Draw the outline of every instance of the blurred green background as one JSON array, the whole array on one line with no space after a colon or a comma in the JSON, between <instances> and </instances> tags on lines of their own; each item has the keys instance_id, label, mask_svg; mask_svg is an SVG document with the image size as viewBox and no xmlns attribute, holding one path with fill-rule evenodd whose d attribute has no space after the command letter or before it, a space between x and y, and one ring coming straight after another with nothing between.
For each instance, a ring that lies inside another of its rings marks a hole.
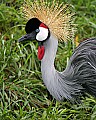
<instances>
[{"instance_id":1,"label":"blurred green background","mask_svg":"<svg viewBox=\"0 0 96 120\"><path fill-rule=\"evenodd\" d=\"M37 56L37 46L38 46L36 42L32 43L30 42L24 45L18 44L18 40L21 36L25 34L25 28L26 20L22 17L21 8L24 1L25 0L0 0L0 120L96 120L96 99L92 97L91 96L87 97L83 100L81 105L72 104L66 100L63 102L59 102L52 98L52 97L48 92L43 82L41 77L40 66L40 61L38 61ZM59 46L56 58L55 64L57 69L60 71L64 70L66 66L67 62L67 61L72 54L73 50L77 43L83 41L85 38L96 37L96 0L59 0L61 3L62 1L66 4L71 4L73 9L71 10L76 13L75 14L76 18L75 20L75 24L77 24L77 31L74 40L75 45L70 41L69 40L67 44L63 43L59 43ZM52 0L47 0L50 1Z\"/></svg>"}]
</instances>

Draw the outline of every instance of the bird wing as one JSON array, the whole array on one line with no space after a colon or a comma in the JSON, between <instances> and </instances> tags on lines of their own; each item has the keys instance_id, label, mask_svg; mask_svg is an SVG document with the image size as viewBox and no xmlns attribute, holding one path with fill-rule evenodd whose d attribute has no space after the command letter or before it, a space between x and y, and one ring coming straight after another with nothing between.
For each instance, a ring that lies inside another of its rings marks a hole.
<instances>
[{"instance_id":1,"label":"bird wing","mask_svg":"<svg viewBox=\"0 0 96 120\"><path fill-rule=\"evenodd\" d=\"M96 38L90 38L92 39L88 39L83 42L77 47L72 56L70 59L71 63L74 73L72 80L75 80L77 83L82 85L86 92L87 92L92 95L96 97Z\"/></svg>"}]
</instances>

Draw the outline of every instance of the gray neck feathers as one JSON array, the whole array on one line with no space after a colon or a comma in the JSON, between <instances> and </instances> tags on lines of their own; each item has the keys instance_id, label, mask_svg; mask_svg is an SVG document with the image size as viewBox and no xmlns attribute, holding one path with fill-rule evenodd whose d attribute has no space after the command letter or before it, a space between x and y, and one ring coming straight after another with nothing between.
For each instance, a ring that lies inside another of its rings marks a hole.
<instances>
[{"instance_id":1,"label":"gray neck feathers","mask_svg":"<svg viewBox=\"0 0 96 120\"><path fill-rule=\"evenodd\" d=\"M71 96L79 93L80 93L80 90L78 88L82 87L80 86L78 86L74 81L74 85L71 81L73 75L73 71L71 66L70 68L70 62L69 65L65 70L66 71L60 72L59 73L56 69L55 71L54 62L57 50L58 45L58 41L56 37L55 37L51 34L50 38L46 41L44 43L45 49L45 53L43 58L41 62L41 68L42 76L44 83L46 86L51 95L56 99L60 101L61 101L65 98L69 99L70 100L74 99L74 96Z\"/></svg>"}]
</instances>

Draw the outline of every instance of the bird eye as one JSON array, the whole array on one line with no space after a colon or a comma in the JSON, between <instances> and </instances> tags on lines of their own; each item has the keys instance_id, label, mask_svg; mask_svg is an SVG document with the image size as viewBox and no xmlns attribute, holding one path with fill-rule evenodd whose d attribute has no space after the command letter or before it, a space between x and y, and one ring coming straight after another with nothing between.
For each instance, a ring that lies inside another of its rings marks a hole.
<instances>
[{"instance_id":1,"label":"bird eye","mask_svg":"<svg viewBox=\"0 0 96 120\"><path fill-rule=\"evenodd\" d=\"M41 30L38 29L36 29L36 33L37 33Z\"/></svg>"}]
</instances>

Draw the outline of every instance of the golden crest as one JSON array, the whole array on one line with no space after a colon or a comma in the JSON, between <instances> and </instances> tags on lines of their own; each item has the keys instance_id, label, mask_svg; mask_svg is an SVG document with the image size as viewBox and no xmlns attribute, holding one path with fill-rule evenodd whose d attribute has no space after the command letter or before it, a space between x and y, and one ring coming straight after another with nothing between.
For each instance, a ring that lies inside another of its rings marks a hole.
<instances>
[{"instance_id":1,"label":"golden crest","mask_svg":"<svg viewBox=\"0 0 96 120\"><path fill-rule=\"evenodd\" d=\"M73 14L70 9L71 5L65 4L62 2L61 4L59 1L55 0L49 2L46 0L35 0L32 2L25 2L23 6L23 9L24 17L29 20L30 19L35 17L37 18L48 26L51 32L57 36L58 40L66 41L72 39L70 40L74 39L74 34L76 30L76 28L74 22L74 16L73 18L74 14Z\"/></svg>"}]
</instances>

